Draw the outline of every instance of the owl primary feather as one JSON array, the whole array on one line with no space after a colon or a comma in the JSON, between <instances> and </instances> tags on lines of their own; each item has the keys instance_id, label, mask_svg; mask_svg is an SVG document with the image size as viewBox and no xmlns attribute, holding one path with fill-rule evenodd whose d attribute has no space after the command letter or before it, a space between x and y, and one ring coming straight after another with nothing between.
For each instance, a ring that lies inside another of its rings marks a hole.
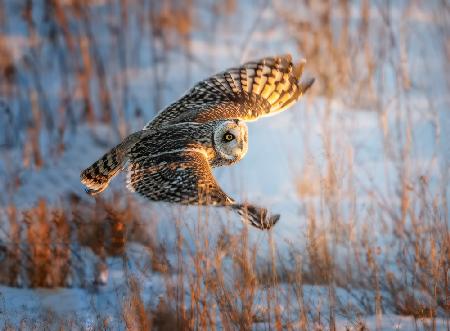
<instances>
[{"instance_id":1,"label":"owl primary feather","mask_svg":"<svg viewBox=\"0 0 450 331\"><path fill-rule=\"evenodd\" d=\"M294 66L290 55L270 57L246 63L239 67L228 69L198 83L177 101L165 108L140 131L131 134L97 161L81 173L81 180L89 194L94 195L104 191L113 177L120 171L127 168L127 187L151 200L185 204L198 204L220 206L234 210L252 225L260 229L270 229L278 220L280 215L270 215L266 209L247 203L237 203L222 190L212 174L212 168L236 163L244 157L248 148L248 131L245 122L256 120L261 117L273 115L286 109L295 103L306 90L313 84L314 79L300 81L305 60Z\"/></svg>"}]
</instances>

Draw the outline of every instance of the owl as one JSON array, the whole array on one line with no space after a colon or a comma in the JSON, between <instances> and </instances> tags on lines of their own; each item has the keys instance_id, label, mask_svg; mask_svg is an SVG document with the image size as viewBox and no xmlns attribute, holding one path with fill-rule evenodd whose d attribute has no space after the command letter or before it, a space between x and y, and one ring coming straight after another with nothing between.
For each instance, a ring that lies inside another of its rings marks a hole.
<instances>
[{"instance_id":1,"label":"owl","mask_svg":"<svg viewBox=\"0 0 450 331\"><path fill-rule=\"evenodd\" d=\"M313 84L314 79L300 81L305 60L294 66L290 55L270 57L246 63L239 67L228 69L198 83L181 98L164 109L141 130L130 135L81 173L81 180L90 196L104 191L113 177L124 168L127 173L127 187L153 201L162 201L187 205L208 205L224 207L237 212L243 219L259 229L270 229L279 219L280 215L270 215L266 209L249 203L238 203L222 190L212 174L212 168L230 165L240 161L245 155L248 149L248 131L246 122L278 113L293 105Z\"/></svg>"}]
</instances>

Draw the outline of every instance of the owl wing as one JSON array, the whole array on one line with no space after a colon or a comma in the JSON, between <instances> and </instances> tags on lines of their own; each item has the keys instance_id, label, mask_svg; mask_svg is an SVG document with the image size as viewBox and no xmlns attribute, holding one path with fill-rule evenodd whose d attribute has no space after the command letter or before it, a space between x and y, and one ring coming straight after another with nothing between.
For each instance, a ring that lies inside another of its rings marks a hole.
<instances>
[{"instance_id":1,"label":"owl wing","mask_svg":"<svg viewBox=\"0 0 450 331\"><path fill-rule=\"evenodd\" d=\"M152 200L178 203L185 204L197 204L228 205L233 203L233 200L220 188L212 174L210 167L204 154L201 150L184 150L178 151L162 153L152 157L137 157L133 156L128 167L128 179L127 184L129 189L138 193Z\"/></svg>"},{"instance_id":2,"label":"owl wing","mask_svg":"<svg viewBox=\"0 0 450 331\"><path fill-rule=\"evenodd\" d=\"M257 207L251 205L237 204L220 188L213 175L205 154L202 150L193 150L195 149L162 153L152 157L135 155L131 152L131 158L128 167L128 176L127 185L129 189L155 201L163 201L184 204L197 204L221 206L227 207L236 211L252 225L260 229L267 229L274 225L279 219L278 215L270 216L266 209Z\"/></svg>"},{"instance_id":3,"label":"owl wing","mask_svg":"<svg viewBox=\"0 0 450 331\"><path fill-rule=\"evenodd\" d=\"M267 57L259 60L246 63L239 67L228 69L198 83L180 99L160 112L155 119L146 125L144 129L155 128L169 123L184 122L202 122L230 118L235 118L247 121L253 121L260 117L274 114L285 110L297 101L300 97L313 83L314 78L301 83L300 80L305 62L304 60L294 67L290 54L276 57Z\"/></svg>"}]
</instances>

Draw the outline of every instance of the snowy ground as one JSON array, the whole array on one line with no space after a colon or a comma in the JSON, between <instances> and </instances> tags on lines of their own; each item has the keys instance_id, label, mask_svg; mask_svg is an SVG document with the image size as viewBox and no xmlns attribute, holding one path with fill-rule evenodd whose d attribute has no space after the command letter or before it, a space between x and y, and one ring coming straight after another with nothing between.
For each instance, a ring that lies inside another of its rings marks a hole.
<instances>
[{"instance_id":1,"label":"snowy ground","mask_svg":"<svg viewBox=\"0 0 450 331\"><path fill-rule=\"evenodd\" d=\"M355 208L362 213L367 209L375 191L388 196L395 191L399 165L387 156L379 114L373 109L351 109L338 98L330 103L323 97L312 94L286 112L274 117L249 124L249 152L240 163L230 168L216 169L214 173L222 187L233 197L257 202L275 213L281 214L281 220L273 231L273 237L280 251L284 252L293 242L297 249L302 249L306 230L306 204L321 205L323 175L327 166L326 141L331 138L332 152L346 160L341 165L342 183L351 183L356 189L357 202L343 192L340 197L344 215ZM167 71L168 83L160 97L163 105L173 101L195 82L219 70L253 58L280 53L293 53L294 58L301 58L284 25L277 25L273 8L270 4L257 12L249 2L239 5L236 14L217 20L215 29L221 32L212 39L207 32L195 31L190 50L194 62L189 73L180 74L180 67L186 63L186 58L175 53L170 55ZM426 82L425 92L410 96L407 109L412 141L412 154L408 177L414 190L421 176L426 176L435 190L445 190L450 197L450 187L445 175L449 171L450 149L448 142L450 135L449 98L442 86L446 84L439 65L422 60L433 58L433 38L418 45L410 60L410 66L415 68L412 79L434 77ZM54 313L62 318L85 320L86 328L94 327L99 315L109 317L111 325L122 328L120 301L127 291L127 280L120 258L107 258L110 274L109 283L100 289L82 288L35 289L0 287L0 325L10 322L16 325L23 319L40 322L46 314ZM22 209L34 206L41 197L56 205L69 193L84 194L79 178L79 172L121 139L113 129L104 125L91 126L83 124L78 126L75 131L66 133L66 149L60 157L49 156L49 161L39 170L25 169L20 172L21 186L12 195L7 193L0 197L0 212L4 214L7 204L13 204ZM109 73L113 75L128 75L133 106L140 105L143 111L143 117L128 119L129 131L137 130L152 117L153 94L149 92L149 83L154 77L156 69L150 65L148 53L149 41L144 39L138 51L142 53L141 61L125 73ZM382 316L366 316L362 318L369 329L392 330L412 330L426 322L390 313ZM137 265L131 265L129 272L137 277L142 287L143 301L155 307L164 290L162 276L141 274ZM144 210L148 210L160 220L181 213L189 225L196 222L197 208L180 208L138 199ZM21 150L9 149L2 152L0 159L0 175L6 184L12 171L21 164ZM304 286L305 295L317 308L323 305L326 316L327 289L319 286ZM388 250L392 238L385 237L382 224L370 224L374 242ZM28 52L27 44L19 38L9 41L16 58ZM393 103L386 119L388 129L395 132L399 114L395 109L399 104ZM347 318L337 316L338 330L357 330L358 319L351 325ZM262 255L266 250L267 235L252 229L250 236L262 246ZM310 188L306 195L299 196L298 178L308 177ZM425 16L418 16L417 35L426 33L429 22ZM214 210L212 214L239 224L239 218L222 210ZM112 189L126 192L123 175L112 183ZM352 299L345 290L337 290L339 299L351 305ZM436 330L448 330L448 321L444 317L437 320ZM49 77L47 89L52 103L52 86L61 83ZM131 245L127 252L131 257L142 249L138 245ZM364 221L353 220L356 233L362 229ZM386 86L395 84L395 80L387 72L385 80ZM428 110L431 91L433 96L433 117ZM43 134L41 144L45 147L51 138ZM450 217L449 201L441 210ZM130 39L139 38L138 32L131 28ZM93 254L85 249L80 253L88 259ZM139 254L133 262L139 264L144 254ZM316 173L307 173L309 167L320 169ZM15 32L19 34L24 27L18 23ZM0 239L7 242L8 238L0 233ZM210 14L199 10L199 17ZM381 19L372 11L373 20ZM249 46L241 47L249 39ZM3 224L2 229L7 230L8 224ZM100 37L100 43L108 43ZM351 172L347 167L352 164Z\"/></svg>"}]
</instances>

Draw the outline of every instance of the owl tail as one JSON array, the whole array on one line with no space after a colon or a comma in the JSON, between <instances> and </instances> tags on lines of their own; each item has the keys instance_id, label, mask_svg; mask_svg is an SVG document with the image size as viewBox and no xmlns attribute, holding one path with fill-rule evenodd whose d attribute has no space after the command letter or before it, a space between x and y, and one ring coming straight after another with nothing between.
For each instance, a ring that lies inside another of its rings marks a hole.
<instances>
[{"instance_id":1,"label":"owl tail","mask_svg":"<svg viewBox=\"0 0 450 331\"><path fill-rule=\"evenodd\" d=\"M95 195L105 190L108 186L112 178L121 170L122 170L128 160L128 154L131 149L140 138L143 132L139 131L130 135L119 144L113 148L81 173L80 177L81 181L86 187L86 192L91 195Z\"/></svg>"}]
</instances>

